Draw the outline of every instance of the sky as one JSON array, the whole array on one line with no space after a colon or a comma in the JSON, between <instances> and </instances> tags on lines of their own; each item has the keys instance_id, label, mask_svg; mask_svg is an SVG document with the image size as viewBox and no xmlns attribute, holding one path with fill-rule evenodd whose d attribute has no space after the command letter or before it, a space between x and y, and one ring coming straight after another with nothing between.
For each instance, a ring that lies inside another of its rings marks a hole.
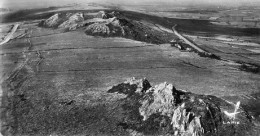
<instances>
[{"instance_id":1,"label":"sky","mask_svg":"<svg viewBox=\"0 0 260 136\"><path fill-rule=\"evenodd\" d=\"M8 8L35 8L44 7L55 6L59 6L72 3L84 3L95 2L97 3L102 2L106 2L118 4L143 4L162 3L181 4L188 5L197 4L205 4L224 5L242 5L246 4L251 3L251 5L255 5L255 3L259 3L260 5L260 0L0 0L0 7L3 8L3 7Z\"/></svg>"}]
</instances>

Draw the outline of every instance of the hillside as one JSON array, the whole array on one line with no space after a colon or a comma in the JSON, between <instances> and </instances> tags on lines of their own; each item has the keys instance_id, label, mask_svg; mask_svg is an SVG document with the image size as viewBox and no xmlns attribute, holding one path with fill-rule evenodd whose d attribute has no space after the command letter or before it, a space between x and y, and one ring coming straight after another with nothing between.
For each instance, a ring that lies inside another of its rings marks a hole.
<instances>
[{"instance_id":1,"label":"hillside","mask_svg":"<svg viewBox=\"0 0 260 136\"><path fill-rule=\"evenodd\" d=\"M137 10L128 11L114 5L110 7L101 7L93 3L87 5L75 4L58 7L13 11L0 17L2 22L0 25L2 42L0 48L1 100L1 134L23 136L31 135L42 136L87 136L91 135L118 136L147 136L170 135L185 136L189 135L198 136L258 136L260 132L260 95L259 91L260 85L260 44L258 43L259 29L245 28L238 28L215 25L206 20L187 19L163 17ZM153 9L150 5L143 5Z\"/></svg>"}]
</instances>

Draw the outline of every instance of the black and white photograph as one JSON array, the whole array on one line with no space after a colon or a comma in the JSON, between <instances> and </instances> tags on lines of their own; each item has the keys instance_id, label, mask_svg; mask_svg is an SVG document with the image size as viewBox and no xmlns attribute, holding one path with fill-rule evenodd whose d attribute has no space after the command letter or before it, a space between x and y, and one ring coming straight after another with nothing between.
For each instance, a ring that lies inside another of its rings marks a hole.
<instances>
[{"instance_id":1,"label":"black and white photograph","mask_svg":"<svg viewBox=\"0 0 260 136\"><path fill-rule=\"evenodd\" d=\"M0 0L0 136L260 136L260 0L255 0Z\"/></svg>"}]
</instances>

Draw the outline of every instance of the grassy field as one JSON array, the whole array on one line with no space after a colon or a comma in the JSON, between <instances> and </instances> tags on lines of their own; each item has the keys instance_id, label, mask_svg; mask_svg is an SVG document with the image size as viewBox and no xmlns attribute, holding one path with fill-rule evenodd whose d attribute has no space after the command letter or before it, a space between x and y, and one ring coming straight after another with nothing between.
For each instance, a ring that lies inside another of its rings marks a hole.
<instances>
[{"instance_id":1,"label":"grassy field","mask_svg":"<svg viewBox=\"0 0 260 136\"><path fill-rule=\"evenodd\" d=\"M258 119L260 113L257 109L259 96L260 82L260 78L259 74L242 71L237 63L202 57L192 52L182 52L168 44L152 44L118 37L108 38L90 36L86 35L82 29L66 32L55 29L45 28L39 28L37 22L30 22L30 20L47 18L54 13L43 13L37 17L33 16L38 10L30 10L25 12L12 14L5 18L5 22L24 21L28 21L21 25L19 29L27 29L25 37L15 39L1 46L1 62L0 66L2 74L2 87L3 91L2 104L3 110L1 116L4 127L1 132L10 132L17 135L129 135L129 132L117 125L122 120L121 115L122 111L115 110L115 101L124 96L110 94L106 92L114 85L122 82L132 77L141 78L145 77L154 85L165 81L171 83L177 88L193 92L193 93L214 95L233 102L240 101L249 110L251 115ZM211 25L208 21L202 20L194 20L165 18L128 11L121 11L123 15L131 19L149 22L160 25L166 28L170 28L175 24L179 24L179 31L192 33L199 32L217 34L221 34L250 36L259 35L259 29L243 29L233 28ZM208 44L201 40L202 44L213 52L215 47L220 51L249 53L245 50L233 49L226 48L226 44L217 46ZM70 12L78 12L76 9ZM21 18L13 18L21 15ZM238 59L246 59L240 56Z\"/></svg>"},{"instance_id":2,"label":"grassy field","mask_svg":"<svg viewBox=\"0 0 260 136\"><path fill-rule=\"evenodd\" d=\"M166 81L173 84L178 88L183 89L200 94L210 94L222 97L242 95L246 95L258 92L260 79L259 75L240 71L236 66L223 61L215 60L208 58L201 58L196 53L181 52L167 44L159 45L149 44L121 38L106 38L87 36L81 31L75 31L63 33L51 30L45 29L45 33L39 33L39 28L33 25L27 28L32 30L30 36L20 39L14 40L2 46L1 63L4 73L3 77L5 80L3 84L4 93L3 102L6 107L6 111L7 115L3 115L7 124L13 126L11 130L18 135L48 135L52 134L63 135L80 135L84 134L97 135L127 135L128 133L116 124L121 120L116 111L113 111L113 101L118 100L111 94L105 92L114 85L132 77L142 78L145 77L155 84Z\"/></svg>"}]
</instances>

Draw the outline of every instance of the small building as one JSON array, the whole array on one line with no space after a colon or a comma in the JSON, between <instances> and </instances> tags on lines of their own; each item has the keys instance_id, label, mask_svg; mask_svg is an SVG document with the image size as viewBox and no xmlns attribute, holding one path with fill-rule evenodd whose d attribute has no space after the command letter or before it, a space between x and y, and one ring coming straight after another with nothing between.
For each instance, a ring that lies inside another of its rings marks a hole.
<instances>
[{"instance_id":1,"label":"small building","mask_svg":"<svg viewBox=\"0 0 260 136\"><path fill-rule=\"evenodd\" d=\"M187 46L188 48L187 43L186 45L182 39L174 39L170 41L171 46L176 47L180 50L187 50ZM189 48L189 50L190 50L190 49Z\"/></svg>"}]
</instances>

